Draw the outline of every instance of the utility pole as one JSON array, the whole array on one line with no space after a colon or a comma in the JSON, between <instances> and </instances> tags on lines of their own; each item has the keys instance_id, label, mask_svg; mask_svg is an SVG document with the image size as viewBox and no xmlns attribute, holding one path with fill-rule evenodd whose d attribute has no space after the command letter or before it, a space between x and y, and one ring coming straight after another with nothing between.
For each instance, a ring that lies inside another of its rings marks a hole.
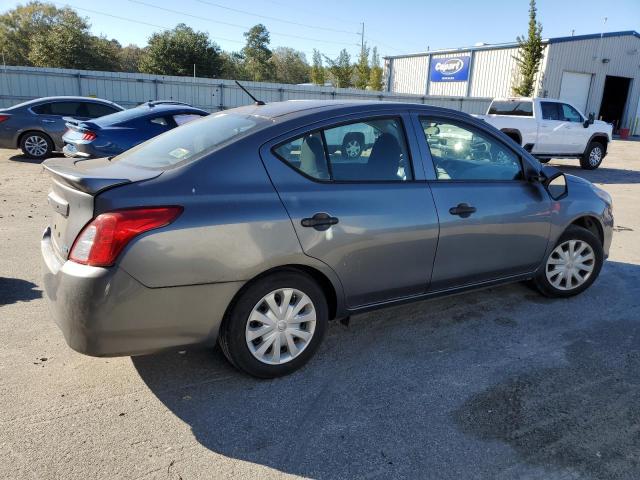
<instances>
[{"instance_id":1,"label":"utility pole","mask_svg":"<svg viewBox=\"0 0 640 480\"><path fill-rule=\"evenodd\" d=\"M360 33L361 37L361 51L364 50L364 38L365 26L364 22L361 22L361 26L362 28Z\"/></svg>"}]
</instances>

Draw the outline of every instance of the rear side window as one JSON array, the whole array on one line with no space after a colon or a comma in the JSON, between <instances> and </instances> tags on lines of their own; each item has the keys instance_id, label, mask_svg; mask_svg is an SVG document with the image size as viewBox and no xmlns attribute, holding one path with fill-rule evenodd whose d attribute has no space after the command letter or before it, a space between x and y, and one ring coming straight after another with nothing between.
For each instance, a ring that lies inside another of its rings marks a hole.
<instances>
[{"instance_id":1,"label":"rear side window","mask_svg":"<svg viewBox=\"0 0 640 480\"><path fill-rule=\"evenodd\" d=\"M544 120L561 120L560 112L559 111L558 104L554 102L541 102L541 106L542 116Z\"/></svg>"},{"instance_id":2,"label":"rear side window","mask_svg":"<svg viewBox=\"0 0 640 480\"><path fill-rule=\"evenodd\" d=\"M42 107L46 107L42 111L43 114L66 116L86 116L86 110L83 104L79 102L53 102L48 104L42 105Z\"/></svg>"},{"instance_id":3,"label":"rear side window","mask_svg":"<svg viewBox=\"0 0 640 480\"><path fill-rule=\"evenodd\" d=\"M488 113L496 115L523 116L531 117L533 114L532 102L528 101L494 101L491 105Z\"/></svg>"},{"instance_id":4,"label":"rear side window","mask_svg":"<svg viewBox=\"0 0 640 480\"><path fill-rule=\"evenodd\" d=\"M98 103L88 102L84 105L86 105L87 112L87 116L91 118L96 118L111 114L116 112L120 110L113 107Z\"/></svg>"},{"instance_id":5,"label":"rear side window","mask_svg":"<svg viewBox=\"0 0 640 480\"><path fill-rule=\"evenodd\" d=\"M278 146L274 149L274 153L293 168L314 179L324 181L401 181L412 180L413 176L403 128L399 119L385 118L351 123L308 133Z\"/></svg>"},{"instance_id":6,"label":"rear side window","mask_svg":"<svg viewBox=\"0 0 640 480\"><path fill-rule=\"evenodd\" d=\"M163 134L153 138L115 157L112 161L121 161L128 164L145 168L158 169L165 169L185 164L198 159L211 152L222 145L246 135L268 124L269 120L255 116L224 113L219 113L205 117L198 121L192 121L180 128L173 129Z\"/></svg>"}]
</instances>

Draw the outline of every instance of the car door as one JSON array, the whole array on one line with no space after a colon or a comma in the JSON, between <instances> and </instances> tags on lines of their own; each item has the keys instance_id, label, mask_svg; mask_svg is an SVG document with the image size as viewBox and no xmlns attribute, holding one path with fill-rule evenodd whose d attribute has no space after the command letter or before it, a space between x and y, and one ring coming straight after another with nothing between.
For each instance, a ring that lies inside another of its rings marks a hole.
<instances>
[{"instance_id":1,"label":"car door","mask_svg":"<svg viewBox=\"0 0 640 480\"><path fill-rule=\"evenodd\" d=\"M571 138L573 125L570 121L566 120L564 114L561 103L550 101L541 101L540 106L542 118L539 122L538 137L538 143L534 146L533 153L548 154L567 154L574 153Z\"/></svg>"},{"instance_id":2,"label":"car door","mask_svg":"<svg viewBox=\"0 0 640 480\"><path fill-rule=\"evenodd\" d=\"M550 200L540 183L527 181L526 177L531 173L518 152L496 137L486 128L461 119L416 114L414 118L423 150L426 154L425 165L429 167L427 175L440 220L440 236L432 275L431 290L436 291L515 276L533 271L541 262L546 248L550 229Z\"/></svg>"},{"instance_id":3,"label":"car door","mask_svg":"<svg viewBox=\"0 0 640 480\"><path fill-rule=\"evenodd\" d=\"M53 101L33 107L32 111L37 114L39 122L46 133L48 133L58 148L63 145L62 136L66 130L66 122L63 117L72 117L80 120L87 119L86 114L86 109L80 101Z\"/></svg>"},{"instance_id":4,"label":"car door","mask_svg":"<svg viewBox=\"0 0 640 480\"><path fill-rule=\"evenodd\" d=\"M352 308L424 293L429 283L438 237L438 221L434 203L425 183L414 134L406 131L407 115L391 115L387 113L320 124L312 130L308 127L279 138L262 147L261 155L270 177L290 217L304 252L330 266L338 275L343 285L347 305ZM369 131L365 138L375 139L372 143L365 145L359 157L349 156L339 150L330 151L326 138L343 138L347 133Z\"/></svg>"},{"instance_id":5,"label":"car door","mask_svg":"<svg viewBox=\"0 0 640 480\"><path fill-rule=\"evenodd\" d=\"M567 149L566 153L573 154L580 154L585 150L590 134L584 126L584 118L581 113L579 113L577 109L570 105L565 103L558 104L562 119L565 123L564 128L565 134L564 141Z\"/></svg>"}]
</instances>

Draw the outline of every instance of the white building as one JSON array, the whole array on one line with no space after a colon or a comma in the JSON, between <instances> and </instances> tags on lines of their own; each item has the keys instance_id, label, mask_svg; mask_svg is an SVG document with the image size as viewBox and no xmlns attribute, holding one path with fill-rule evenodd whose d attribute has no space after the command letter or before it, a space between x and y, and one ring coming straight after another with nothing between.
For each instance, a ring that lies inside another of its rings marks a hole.
<instances>
[{"instance_id":1,"label":"white building","mask_svg":"<svg viewBox=\"0 0 640 480\"><path fill-rule=\"evenodd\" d=\"M536 96L562 99L571 102L586 114L593 112L599 118L614 124L615 128L629 128L633 134L640 134L640 33L633 31L551 38L544 41L544 55L536 84ZM436 96L469 97L503 97L512 95L512 86L518 81L518 69L514 58L518 52L517 43L509 43L433 51L422 53L385 57L385 74L386 90L392 92Z\"/></svg>"}]
</instances>

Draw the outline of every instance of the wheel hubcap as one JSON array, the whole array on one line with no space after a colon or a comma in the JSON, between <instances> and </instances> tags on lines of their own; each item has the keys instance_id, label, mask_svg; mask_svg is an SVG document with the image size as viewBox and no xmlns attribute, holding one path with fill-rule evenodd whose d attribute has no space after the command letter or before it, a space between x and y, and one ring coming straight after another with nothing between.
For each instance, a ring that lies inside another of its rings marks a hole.
<instances>
[{"instance_id":1,"label":"wheel hubcap","mask_svg":"<svg viewBox=\"0 0 640 480\"><path fill-rule=\"evenodd\" d=\"M245 334L247 346L254 357L263 363L273 365L285 364L300 355L309 344L314 334L316 323L316 312L313 303L309 297L299 290L290 288L283 288L271 292L264 296L254 307L247 322Z\"/></svg>"},{"instance_id":2,"label":"wheel hubcap","mask_svg":"<svg viewBox=\"0 0 640 480\"><path fill-rule=\"evenodd\" d=\"M47 141L43 138L39 136L29 136L25 141L25 149L30 155L37 156L43 156L47 151L48 146Z\"/></svg>"},{"instance_id":3,"label":"wheel hubcap","mask_svg":"<svg viewBox=\"0 0 640 480\"><path fill-rule=\"evenodd\" d=\"M599 164L602 158L602 151L600 147L596 147L590 152L589 159L590 165L595 166Z\"/></svg>"},{"instance_id":4,"label":"wheel hubcap","mask_svg":"<svg viewBox=\"0 0 640 480\"><path fill-rule=\"evenodd\" d=\"M591 275L595 265L595 255L593 249L586 242L579 240L569 240L557 246L552 252L547 261L546 268L546 276L549 282L556 288L560 290L572 290L580 286L586 282Z\"/></svg>"},{"instance_id":5,"label":"wheel hubcap","mask_svg":"<svg viewBox=\"0 0 640 480\"><path fill-rule=\"evenodd\" d=\"M359 155L361 151L361 146L359 142L354 140L351 141L346 144L346 150L348 157L352 157L351 158L355 157Z\"/></svg>"}]
</instances>

